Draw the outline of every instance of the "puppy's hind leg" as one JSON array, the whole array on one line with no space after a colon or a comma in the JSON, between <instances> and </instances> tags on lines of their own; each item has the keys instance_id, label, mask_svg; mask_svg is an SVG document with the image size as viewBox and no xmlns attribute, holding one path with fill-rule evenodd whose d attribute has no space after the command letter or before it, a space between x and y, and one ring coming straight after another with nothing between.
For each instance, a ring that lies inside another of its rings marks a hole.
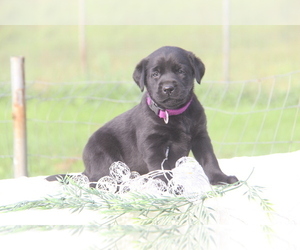
<instances>
[{"instance_id":1,"label":"puppy's hind leg","mask_svg":"<svg viewBox=\"0 0 300 250\"><path fill-rule=\"evenodd\" d=\"M123 158L118 149L116 148L113 150L108 150L104 147L95 147L91 145L88 143L85 148L83 154L83 160L85 167L85 169L83 173L85 175L89 178L90 182L97 182L101 177L110 175L109 174L109 168L111 164L117 161L123 161ZM97 148L96 150L94 149Z\"/></svg>"}]
</instances>

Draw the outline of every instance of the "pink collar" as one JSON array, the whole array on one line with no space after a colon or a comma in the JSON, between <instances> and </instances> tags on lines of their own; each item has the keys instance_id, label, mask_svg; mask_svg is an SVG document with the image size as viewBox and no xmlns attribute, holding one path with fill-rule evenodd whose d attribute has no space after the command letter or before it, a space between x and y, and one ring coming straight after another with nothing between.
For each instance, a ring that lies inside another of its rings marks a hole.
<instances>
[{"instance_id":1,"label":"pink collar","mask_svg":"<svg viewBox=\"0 0 300 250\"><path fill-rule=\"evenodd\" d=\"M158 106L151 98L148 94L147 96L147 103L150 108L159 118L163 118L166 124L167 124L169 120L169 116L172 116L181 114L187 110L187 109L190 105L192 101L192 97L191 99L186 105L179 109L163 109L159 107Z\"/></svg>"}]
</instances>

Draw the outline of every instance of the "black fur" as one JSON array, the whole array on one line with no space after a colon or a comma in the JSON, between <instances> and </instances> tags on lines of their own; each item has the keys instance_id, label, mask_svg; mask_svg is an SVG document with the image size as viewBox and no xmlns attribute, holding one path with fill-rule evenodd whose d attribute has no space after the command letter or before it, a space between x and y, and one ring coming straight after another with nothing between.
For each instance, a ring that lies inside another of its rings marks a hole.
<instances>
[{"instance_id":1,"label":"black fur","mask_svg":"<svg viewBox=\"0 0 300 250\"><path fill-rule=\"evenodd\" d=\"M212 184L225 183L233 183L238 181L235 176L227 176L220 170L206 127L206 117L202 106L193 92L195 78L199 84L206 70L201 60L192 53L177 47L162 47L154 52L144 59L137 65L133 74L134 80L142 91L146 88L147 92L137 106L115 118L96 131L90 138L84 149L83 158L85 169L83 173L93 182L104 176L109 174L109 166L116 161L121 161L127 164L131 170L144 174L160 168L168 146L170 150L168 160L164 165L164 169L172 169L178 159L189 154L191 149L194 156L201 165ZM162 109L177 109L183 107L192 97L192 103L184 113L174 116L170 116L168 124L165 124L164 120L158 117L148 106L146 102L147 93ZM48 180L54 180L52 175Z\"/></svg>"}]
</instances>

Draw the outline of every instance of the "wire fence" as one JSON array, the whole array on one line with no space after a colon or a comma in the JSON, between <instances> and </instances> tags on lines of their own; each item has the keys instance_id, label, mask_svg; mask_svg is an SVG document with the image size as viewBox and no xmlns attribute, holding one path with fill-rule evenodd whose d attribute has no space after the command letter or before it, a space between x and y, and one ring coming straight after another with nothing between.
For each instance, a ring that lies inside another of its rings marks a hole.
<instances>
[{"instance_id":1,"label":"wire fence","mask_svg":"<svg viewBox=\"0 0 300 250\"><path fill-rule=\"evenodd\" d=\"M27 121L28 141L28 166L30 175L45 175L58 173L83 171L81 153L90 135L103 124L119 114L139 103L142 93L133 81L117 82L104 82L98 81L90 82L53 83L38 81L27 81L26 88ZM195 86L196 94L206 110L208 121L208 129L218 158L226 158L238 156L252 156L295 151L300 149L300 71L253 80L229 82L205 81L199 86ZM9 82L0 82L0 178L7 178L12 177L13 139L11 112L11 87Z\"/></svg>"}]
</instances>

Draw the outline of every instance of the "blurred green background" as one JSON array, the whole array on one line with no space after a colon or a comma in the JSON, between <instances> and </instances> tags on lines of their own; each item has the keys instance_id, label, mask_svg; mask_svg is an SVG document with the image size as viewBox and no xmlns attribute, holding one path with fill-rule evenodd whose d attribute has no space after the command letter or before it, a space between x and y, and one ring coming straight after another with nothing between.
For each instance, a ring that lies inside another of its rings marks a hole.
<instances>
[{"instance_id":1,"label":"blurred green background","mask_svg":"<svg viewBox=\"0 0 300 250\"><path fill-rule=\"evenodd\" d=\"M10 56L23 55L26 61L28 136L29 170L30 176L82 171L81 152L90 134L108 120L138 103L141 93L132 79L132 73L136 64L143 58L159 47L167 45L178 46L193 52L202 59L206 66L206 73L201 85L195 87L199 99L206 108L209 130L218 158L240 156L248 156L291 151L300 149L299 111L300 73L292 73L300 70L300 26L230 26L230 83L223 83L223 45L222 26L120 26L85 26L86 62L84 67L80 49L80 26L38 26L0 26L0 178L9 178L13 176L12 163L12 132L10 78Z\"/></svg>"},{"instance_id":2,"label":"blurred green background","mask_svg":"<svg viewBox=\"0 0 300 250\"><path fill-rule=\"evenodd\" d=\"M143 58L159 47L167 45L179 46L192 51L204 61L207 69L204 80L222 80L222 26L137 26L86 26L86 43L88 72L82 72L79 49L79 26L0 26L0 61L1 65L0 80L5 81L10 80L9 57L13 55L22 55L26 57L26 79L37 80L55 82L86 80L131 80L131 74L135 65ZM300 68L299 54L300 50L300 26L231 26L231 49L230 70L231 80L243 80L257 78L294 71Z\"/></svg>"}]
</instances>

